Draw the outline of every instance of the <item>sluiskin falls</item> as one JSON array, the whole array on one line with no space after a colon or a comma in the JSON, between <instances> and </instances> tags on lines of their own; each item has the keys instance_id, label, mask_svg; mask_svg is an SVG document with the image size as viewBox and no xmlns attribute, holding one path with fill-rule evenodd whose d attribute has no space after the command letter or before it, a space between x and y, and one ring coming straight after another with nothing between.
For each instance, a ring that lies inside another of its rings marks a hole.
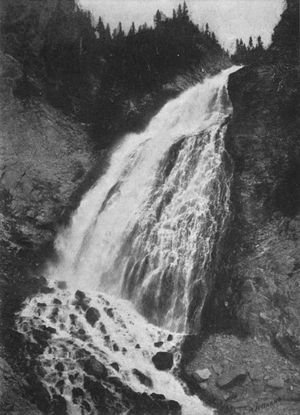
<instances>
[{"instance_id":1,"label":"sluiskin falls","mask_svg":"<svg viewBox=\"0 0 300 415\"><path fill-rule=\"evenodd\" d=\"M48 344L38 356L43 372L43 382L52 396L59 392L67 400L69 414L81 414L84 406L98 414L91 387L87 383L84 372L101 373L103 378L118 377L123 384L138 392L164 394L166 399L178 401L185 415L201 415L213 413L197 397L187 394L185 385L175 376L180 359L180 342L185 334L198 333L201 329L201 312L212 284L209 269L213 250L222 234L229 213L230 177L224 166L224 137L227 126L226 121L232 110L227 90L228 76L239 68L233 67L193 87L165 105L141 134L127 134L111 151L109 168L84 196L68 227L62 230L56 240L57 261L47 264L46 276L49 281L49 292L28 299L18 317L17 328L29 338L35 338L40 327L48 327L49 334ZM173 354L174 364L171 370L158 370L151 360L158 350ZM99 366L88 369L82 363L82 358L93 355ZM115 389L107 382L107 387L113 395ZM85 405L79 391L85 391Z\"/></svg>"}]
</instances>

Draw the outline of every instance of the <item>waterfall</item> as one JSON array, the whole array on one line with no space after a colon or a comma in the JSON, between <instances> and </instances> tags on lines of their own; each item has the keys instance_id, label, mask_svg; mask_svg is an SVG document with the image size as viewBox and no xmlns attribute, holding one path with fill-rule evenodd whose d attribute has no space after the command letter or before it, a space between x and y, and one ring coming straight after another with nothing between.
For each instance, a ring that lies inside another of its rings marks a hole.
<instances>
[{"instance_id":1,"label":"waterfall","mask_svg":"<svg viewBox=\"0 0 300 415\"><path fill-rule=\"evenodd\" d=\"M211 284L208 270L214 248L223 229L229 208L229 181L223 163L226 120L232 110L227 91L228 75L238 68L233 67L191 88L164 106L141 134L128 134L112 149L108 169L84 196L68 227L58 235L55 245L59 260L47 266L47 276L56 291L28 300L19 320L19 329L28 334L28 321L35 327L42 323L56 330L50 349L40 357L46 368L51 354L59 354L67 346L69 359L74 358L80 345L107 365L118 362L121 379L135 390L142 391L150 387L143 385L131 374L135 364L153 380L152 391L165 391L167 398L180 400L184 413L192 415L210 413L197 398L186 395L180 382L170 373L158 372L150 360L156 350L152 343L158 340L163 342L162 350L174 350L175 360L181 359L175 348L183 334L194 330L199 324L202 309ZM87 294L89 306L99 311L100 321L94 328L87 324L85 315L74 301L75 290ZM74 332L74 317L70 318L71 314L77 318L77 329L83 329L89 344ZM72 385L66 381L65 396L70 396ZM59 290L59 281L67 281L67 290ZM54 385L48 372L48 384Z\"/></svg>"}]
</instances>

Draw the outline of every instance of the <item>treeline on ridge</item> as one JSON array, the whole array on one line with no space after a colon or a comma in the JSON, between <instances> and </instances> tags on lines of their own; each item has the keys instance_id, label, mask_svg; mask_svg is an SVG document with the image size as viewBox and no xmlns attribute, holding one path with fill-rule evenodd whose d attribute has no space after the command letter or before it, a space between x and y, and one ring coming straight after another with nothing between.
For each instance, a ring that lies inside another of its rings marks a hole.
<instances>
[{"instance_id":1,"label":"treeline on ridge","mask_svg":"<svg viewBox=\"0 0 300 415\"><path fill-rule=\"evenodd\" d=\"M120 110L125 98L138 97L159 87L181 71L199 64L208 56L221 56L226 54L209 28L208 23L203 30L192 22L185 2L173 11L172 17L168 18L159 9L155 14L153 28L145 24L136 29L134 21L127 35L123 30L121 22L112 32L108 24L104 23L101 17L95 24L90 13L79 7L75 0L45 0L38 10L31 1L19 0L12 2L6 1L5 13L1 16L1 32L2 48L22 62L24 75L23 94L27 95L26 80L30 77L34 76L42 80L47 98L53 105L75 115L82 121L93 125L94 132L98 134L109 131L114 116Z\"/></svg>"}]
</instances>

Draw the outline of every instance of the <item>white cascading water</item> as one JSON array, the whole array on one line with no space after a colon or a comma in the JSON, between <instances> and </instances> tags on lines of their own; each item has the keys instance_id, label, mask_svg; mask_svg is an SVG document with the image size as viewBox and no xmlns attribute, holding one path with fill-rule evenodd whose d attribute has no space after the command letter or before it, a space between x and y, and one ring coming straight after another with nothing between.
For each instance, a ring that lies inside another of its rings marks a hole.
<instances>
[{"instance_id":1,"label":"white cascading water","mask_svg":"<svg viewBox=\"0 0 300 415\"><path fill-rule=\"evenodd\" d=\"M68 227L59 234L55 244L59 259L47 267L47 276L55 291L28 300L18 319L19 330L32 337L32 328L53 327L53 334L49 346L39 357L44 369L43 381L52 393L61 393L68 402L70 414L81 414L83 409L72 402L72 389L75 385L82 387L83 379L82 369L76 362L77 350L84 349L107 366L110 376L119 376L122 382L137 392L162 393L169 399L178 400L185 415L208 414L213 412L204 406L197 397L186 394L184 385L176 378L176 365L173 371L157 371L150 358L159 350L153 343L161 341L160 350L173 351L177 364L180 358L178 346L184 333L191 332L199 323L199 318L209 287L207 272L213 250L223 229L229 208L229 181L223 164L224 146L223 139L226 129L226 119L232 110L227 91L228 75L238 69L233 67L193 87L165 105L142 134L129 134L112 150L109 167L106 172L83 198ZM74 294L79 288L87 295L89 305L100 311L100 319L93 328L86 320L85 314L74 302ZM143 385L132 371L135 367L152 380L152 384ZM59 360L65 367L64 374L54 374L53 368ZM67 289L57 289L57 281L67 281ZM118 372L111 366L112 362L119 364ZM57 381L62 378L64 382L57 389ZM76 381L68 376L77 372Z\"/></svg>"}]
</instances>

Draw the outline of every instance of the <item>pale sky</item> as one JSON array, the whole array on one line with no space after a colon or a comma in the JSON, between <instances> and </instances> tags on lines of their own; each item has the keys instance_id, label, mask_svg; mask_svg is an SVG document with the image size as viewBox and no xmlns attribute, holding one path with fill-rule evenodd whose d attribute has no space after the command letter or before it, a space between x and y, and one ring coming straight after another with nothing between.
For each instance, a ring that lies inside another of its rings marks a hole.
<instances>
[{"instance_id":1,"label":"pale sky","mask_svg":"<svg viewBox=\"0 0 300 415\"><path fill-rule=\"evenodd\" d=\"M235 39L241 37L248 42L249 36L256 38L260 34L266 46L270 41L272 32L275 25L278 21L283 9L284 0L186 0L193 21L201 26L208 22L211 28L216 34L222 45L231 51L234 49ZM153 17L157 9L163 11L166 15L171 17L173 8L177 9L178 3L184 1L174 0L79 0L80 4L86 9L91 10L96 19L101 15L106 23L110 24L112 28L116 27L119 21L123 22L123 27L128 30L133 20L137 27L145 22L152 26L153 22Z\"/></svg>"}]
</instances>

